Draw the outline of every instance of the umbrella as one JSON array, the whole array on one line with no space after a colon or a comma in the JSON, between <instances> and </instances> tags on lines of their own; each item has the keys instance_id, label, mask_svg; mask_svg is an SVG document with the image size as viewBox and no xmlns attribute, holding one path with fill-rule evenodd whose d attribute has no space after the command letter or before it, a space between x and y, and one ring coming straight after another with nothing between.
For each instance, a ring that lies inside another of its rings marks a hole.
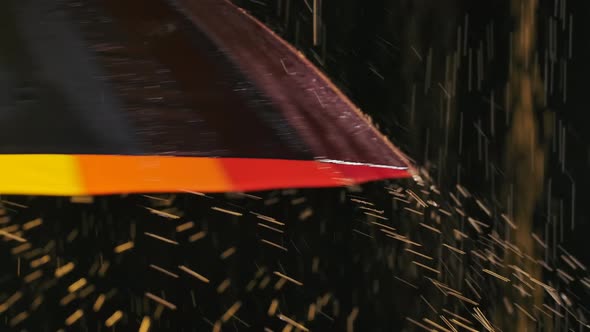
<instances>
[{"instance_id":1,"label":"umbrella","mask_svg":"<svg viewBox=\"0 0 590 332\"><path fill-rule=\"evenodd\" d=\"M290 187L318 187L350 185L374 180L409 177L412 172L408 160L329 79L297 50L243 10L225 0L127 1L108 0L86 6L66 6L37 0L23 3L11 1L7 11L13 10L12 30L0 36L0 43L10 43L11 51L0 62L4 88L0 100L0 192L11 194L86 195L143 192L215 192L263 190Z\"/></svg>"}]
</instances>

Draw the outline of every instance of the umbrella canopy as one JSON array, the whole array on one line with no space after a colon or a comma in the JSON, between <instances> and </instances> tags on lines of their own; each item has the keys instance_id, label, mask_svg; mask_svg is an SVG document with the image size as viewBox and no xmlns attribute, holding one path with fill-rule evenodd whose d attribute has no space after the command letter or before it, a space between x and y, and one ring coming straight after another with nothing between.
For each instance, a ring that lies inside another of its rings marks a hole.
<instances>
[{"instance_id":1,"label":"umbrella canopy","mask_svg":"<svg viewBox=\"0 0 590 332\"><path fill-rule=\"evenodd\" d=\"M247 191L291 187L340 186L375 180L410 176L409 164L404 156L386 139L339 89L299 52L242 10L225 0L180 0L174 3L163 0L94 1L84 0L75 5L37 0L22 2L10 0L2 18L10 28L0 33L0 43L6 45L0 53L0 166L0 193L74 195L141 192L220 191Z\"/></svg>"}]
</instances>

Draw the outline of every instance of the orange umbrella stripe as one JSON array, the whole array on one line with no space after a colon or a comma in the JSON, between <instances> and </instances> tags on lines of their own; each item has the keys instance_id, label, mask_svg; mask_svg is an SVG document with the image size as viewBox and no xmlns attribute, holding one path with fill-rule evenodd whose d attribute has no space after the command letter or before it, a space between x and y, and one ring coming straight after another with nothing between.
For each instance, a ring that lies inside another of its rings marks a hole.
<instances>
[{"instance_id":1,"label":"orange umbrella stripe","mask_svg":"<svg viewBox=\"0 0 590 332\"><path fill-rule=\"evenodd\" d=\"M227 177L220 160L215 158L182 157L162 156L122 156L100 155L83 155L77 157L83 181L84 187L88 194L106 194L122 192L126 193L149 192L164 192L171 191L176 192L184 190L196 190L206 192L232 191L232 184Z\"/></svg>"}]
</instances>

